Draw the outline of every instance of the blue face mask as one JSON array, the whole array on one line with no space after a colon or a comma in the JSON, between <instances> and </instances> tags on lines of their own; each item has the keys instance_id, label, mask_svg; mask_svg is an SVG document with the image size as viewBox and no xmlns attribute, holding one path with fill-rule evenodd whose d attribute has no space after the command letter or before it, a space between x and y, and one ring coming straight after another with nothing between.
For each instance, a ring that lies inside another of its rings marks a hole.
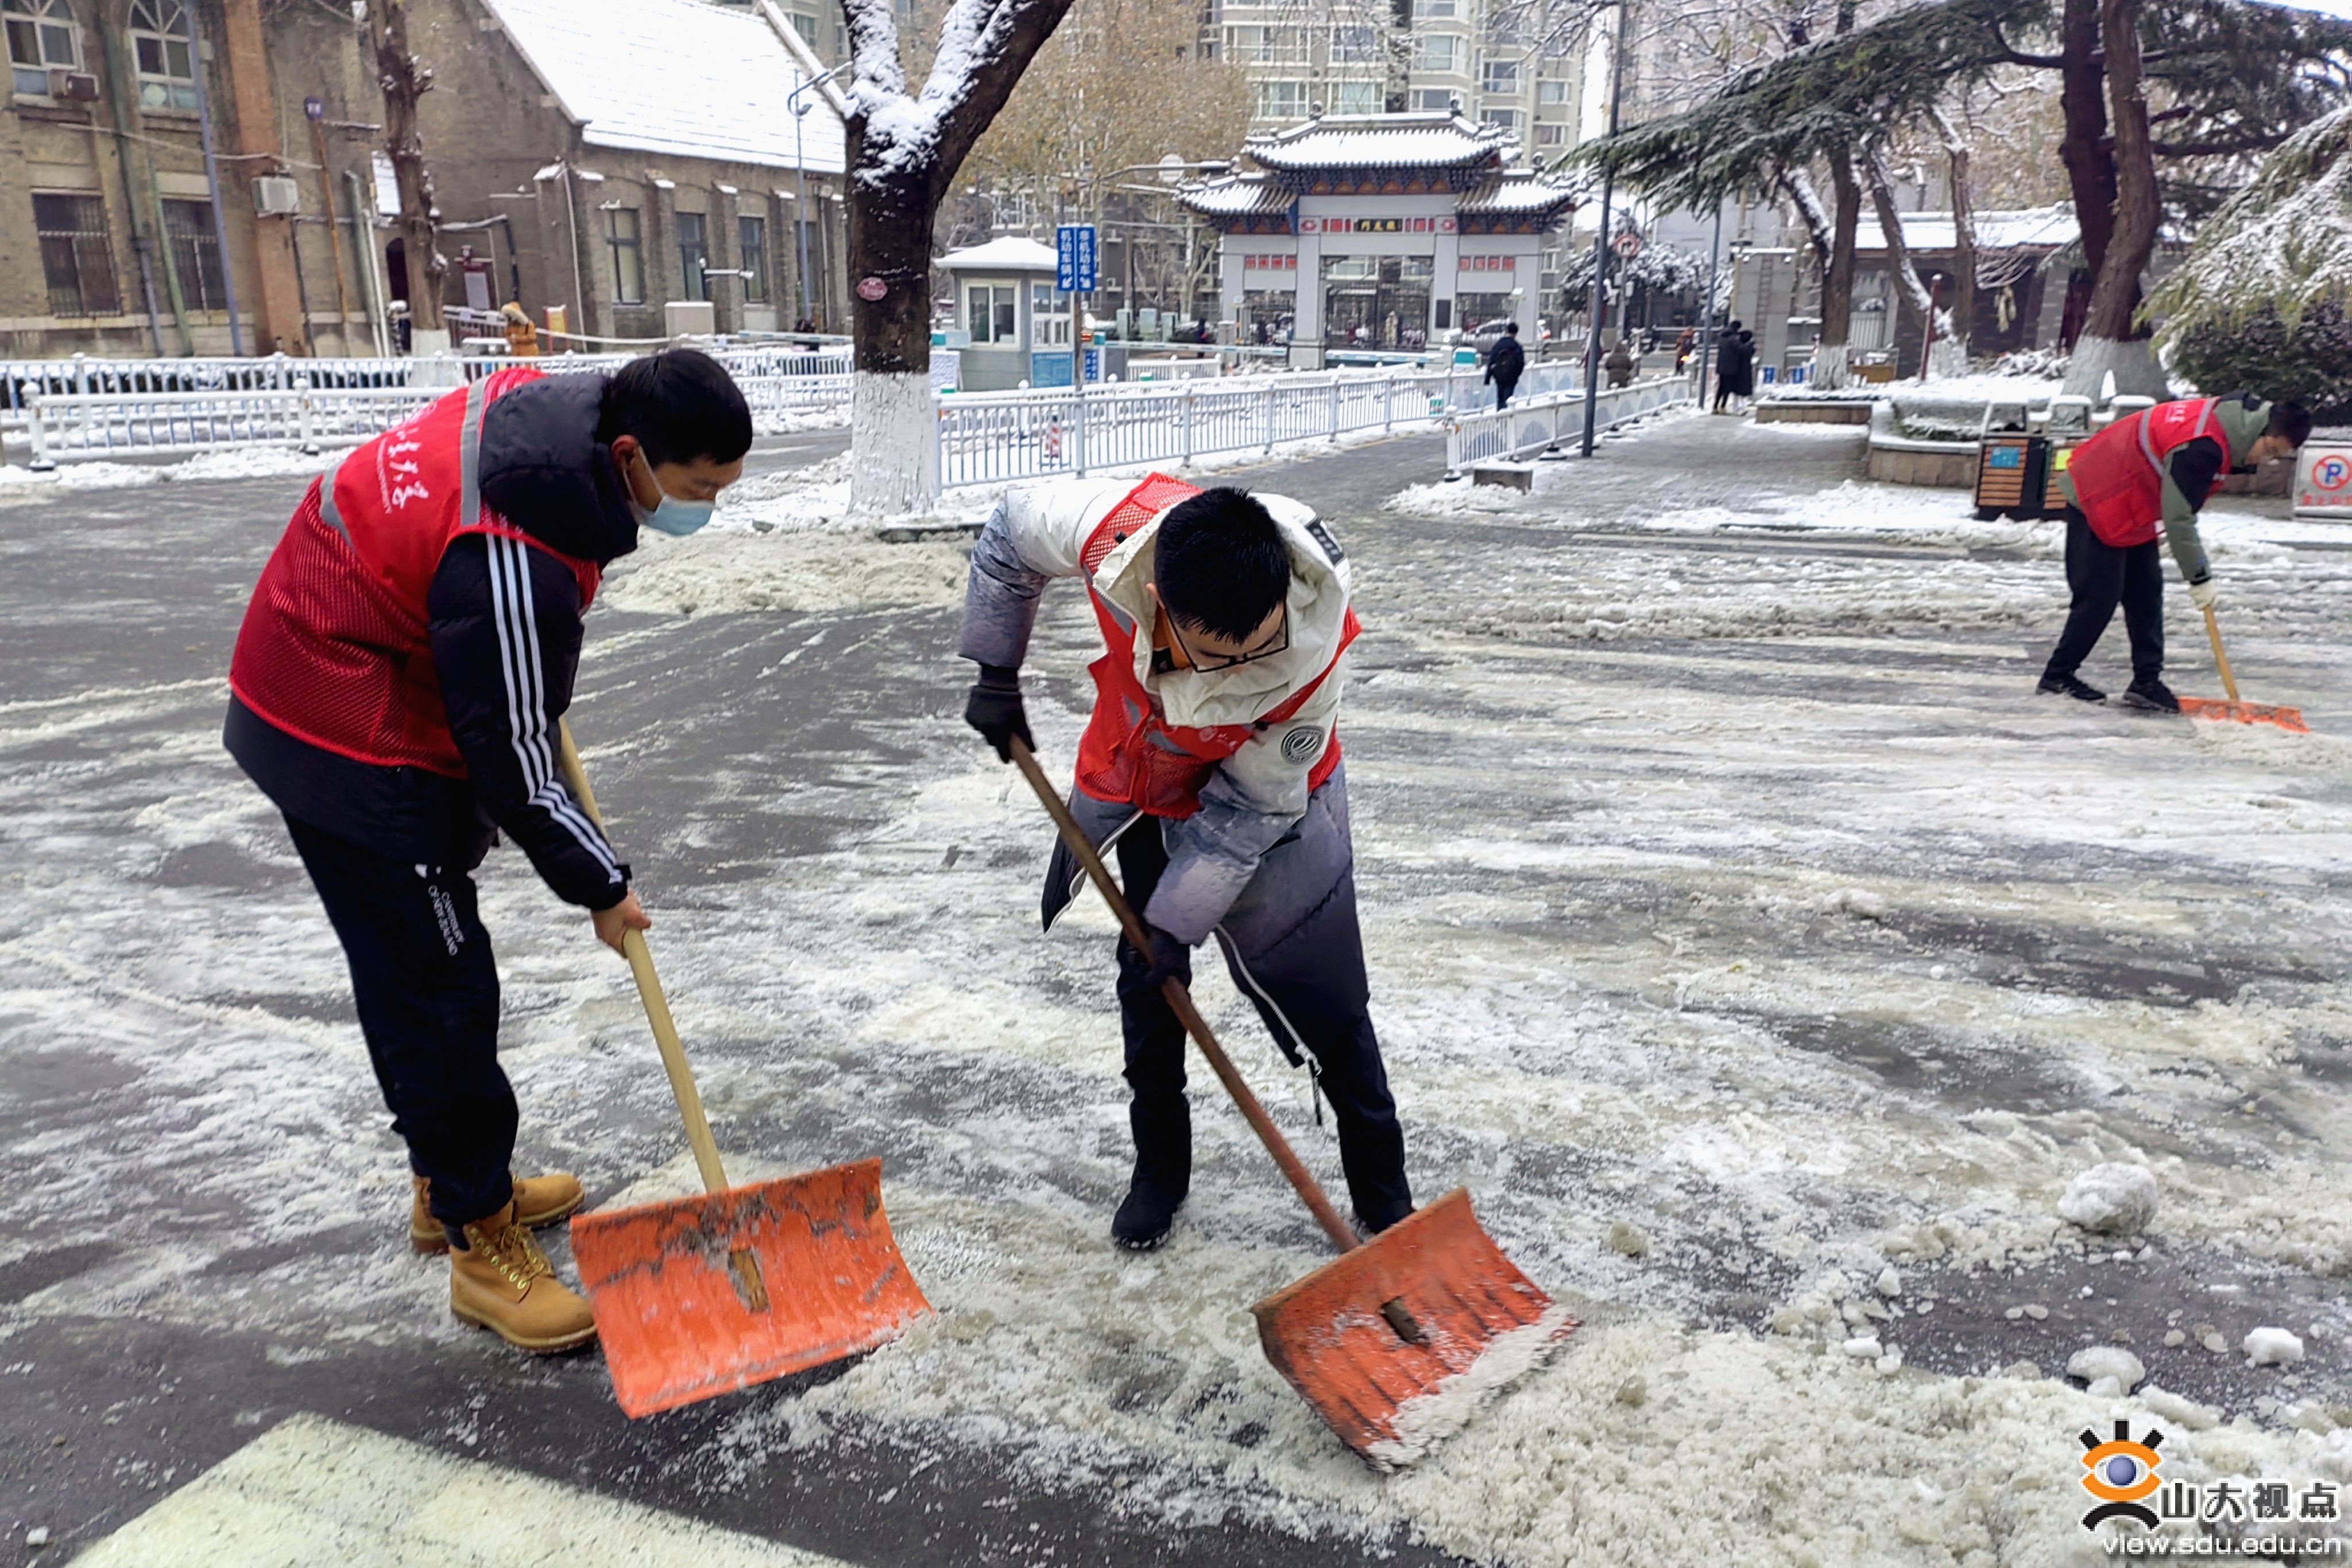
<instances>
[{"instance_id":1,"label":"blue face mask","mask_svg":"<svg viewBox=\"0 0 2352 1568\"><path fill-rule=\"evenodd\" d=\"M653 476L649 462L646 469L662 499L649 511L637 503L633 493L629 498L632 511L640 524L672 537L684 537L695 533L709 522L715 510L716 501L682 499L661 490L657 477ZM640 453L638 462L646 461Z\"/></svg>"}]
</instances>

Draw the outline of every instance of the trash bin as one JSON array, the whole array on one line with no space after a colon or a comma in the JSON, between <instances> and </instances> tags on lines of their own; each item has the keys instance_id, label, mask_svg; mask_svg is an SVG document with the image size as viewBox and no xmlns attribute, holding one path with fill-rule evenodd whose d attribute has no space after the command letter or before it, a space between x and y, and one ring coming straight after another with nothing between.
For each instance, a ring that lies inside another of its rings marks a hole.
<instances>
[{"instance_id":1,"label":"trash bin","mask_svg":"<svg viewBox=\"0 0 2352 1568\"><path fill-rule=\"evenodd\" d=\"M1988 521L2004 515L2028 521L2043 516L2048 443L2043 437L2007 434L1987 435L1980 439L1974 489L1976 517Z\"/></svg>"}]
</instances>

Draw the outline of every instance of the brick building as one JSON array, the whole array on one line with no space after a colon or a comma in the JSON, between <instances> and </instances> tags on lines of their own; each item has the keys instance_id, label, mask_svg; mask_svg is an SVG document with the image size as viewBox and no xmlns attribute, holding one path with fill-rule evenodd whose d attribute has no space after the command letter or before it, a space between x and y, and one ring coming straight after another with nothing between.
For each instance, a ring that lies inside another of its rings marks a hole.
<instances>
[{"instance_id":1,"label":"brick building","mask_svg":"<svg viewBox=\"0 0 2352 1568\"><path fill-rule=\"evenodd\" d=\"M375 128L384 117L367 29L338 7L252 0L0 0L10 67L0 141L0 354L194 353L377 351L389 303L403 293L390 172ZM788 329L801 314L835 325L845 313L842 126L816 93L798 117L786 105L802 67L754 9L699 0L410 0L409 44L436 75L418 116L443 224L446 304L564 306L573 331L619 338L659 336L669 299L709 299L720 330ZM203 146L208 120L218 178L217 213ZM455 265L463 245L481 258L471 270Z\"/></svg>"}]
</instances>

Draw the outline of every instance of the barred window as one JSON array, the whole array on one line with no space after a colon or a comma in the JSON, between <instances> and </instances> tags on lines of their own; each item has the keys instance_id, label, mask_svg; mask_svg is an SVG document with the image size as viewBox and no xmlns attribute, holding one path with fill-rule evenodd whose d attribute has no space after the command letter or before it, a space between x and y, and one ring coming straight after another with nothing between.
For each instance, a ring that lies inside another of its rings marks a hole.
<instances>
[{"instance_id":1,"label":"barred window","mask_svg":"<svg viewBox=\"0 0 2352 1568\"><path fill-rule=\"evenodd\" d=\"M173 271L186 308L208 312L227 309L226 291L216 233L208 201L163 198L162 202L164 237Z\"/></svg>"},{"instance_id":2,"label":"barred window","mask_svg":"<svg viewBox=\"0 0 2352 1568\"><path fill-rule=\"evenodd\" d=\"M182 0L131 0L129 31L132 42L141 105L147 110L194 110L197 106L194 56L190 48L188 16Z\"/></svg>"},{"instance_id":3,"label":"barred window","mask_svg":"<svg viewBox=\"0 0 2352 1568\"><path fill-rule=\"evenodd\" d=\"M116 315L121 309L103 203L97 195L36 193L32 198L38 245L47 288L50 313L58 318Z\"/></svg>"},{"instance_id":4,"label":"barred window","mask_svg":"<svg viewBox=\"0 0 2352 1568\"><path fill-rule=\"evenodd\" d=\"M79 31L66 0L0 0L0 17L4 19L16 93L43 95L49 93L47 73L50 68L79 69L80 62Z\"/></svg>"}]
</instances>

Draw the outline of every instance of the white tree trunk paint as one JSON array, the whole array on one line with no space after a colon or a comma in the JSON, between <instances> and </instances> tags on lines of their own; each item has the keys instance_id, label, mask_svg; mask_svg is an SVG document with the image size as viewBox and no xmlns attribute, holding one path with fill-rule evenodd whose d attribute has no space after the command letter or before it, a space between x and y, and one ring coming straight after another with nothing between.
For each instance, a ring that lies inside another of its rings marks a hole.
<instances>
[{"instance_id":1,"label":"white tree trunk paint","mask_svg":"<svg viewBox=\"0 0 2352 1568\"><path fill-rule=\"evenodd\" d=\"M1834 390L1846 386L1850 381L1850 346L1846 344L1832 345L1822 343L1815 346L1812 365L1812 382L1819 389Z\"/></svg>"},{"instance_id":2,"label":"white tree trunk paint","mask_svg":"<svg viewBox=\"0 0 2352 1568\"><path fill-rule=\"evenodd\" d=\"M858 514L888 517L929 513L939 494L937 416L928 372L885 372L858 371L854 378L851 419L851 501Z\"/></svg>"},{"instance_id":3,"label":"white tree trunk paint","mask_svg":"<svg viewBox=\"0 0 2352 1568\"><path fill-rule=\"evenodd\" d=\"M1939 336L1929 352L1929 375L1937 379L1952 379L1969 374L1969 361L1965 344L1949 336ZM1937 312L1938 333L1948 332L1951 323L1949 312Z\"/></svg>"},{"instance_id":4,"label":"white tree trunk paint","mask_svg":"<svg viewBox=\"0 0 2352 1568\"><path fill-rule=\"evenodd\" d=\"M2168 381L2149 340L2139 339L2119 341L2085 334L2078 340L2070 361L2064 384L2064 392L2103 400L2107 394L2103 388L2110 371L2114 376L2114 395L2146 395L2161 401L2168 395Z\"/></svg>"}]
</instances>

